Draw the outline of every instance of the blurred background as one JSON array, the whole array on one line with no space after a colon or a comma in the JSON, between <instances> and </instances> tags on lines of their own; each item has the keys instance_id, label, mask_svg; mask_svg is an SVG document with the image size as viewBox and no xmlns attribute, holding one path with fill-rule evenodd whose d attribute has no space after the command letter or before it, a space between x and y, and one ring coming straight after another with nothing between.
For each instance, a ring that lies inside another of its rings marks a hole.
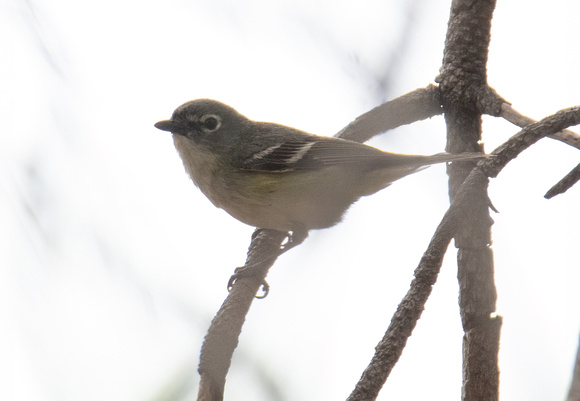
<instances>
[{"instance_id":1,"label":"blurred background","mask_svg":"<svg viewBox=\"0 0 580 401\"><path fill-rule=\"evenodd\" d=\"M1 342L7 365L1 399L24 401L121 401L188 400L196 398L198 352L210 321L227 295L226 284L235 267L243 264L252 229L217 209L190 183L168 134L152 127L186 100L207 97L226 102L251 119L281 123L322 135L332 135L357 116L381 103L432 82L440 67L450 1L323 1L104 0L99 2L60 0L3 0L0 4L0 110L3 126L0 135L0 256ZM269 273L270 296L252 304L225 388L227 400L338 400L347 398L373 354L448 203L445 166L433 166L357 203L338 227L313 232L304 244L281 257ZM489 187L497 210L493 231L499 314L504 316L500 357L502 399L563 400L568 390L580 332L579 186L549 201L542 196L578 162L578 150L546 138L511 163ZM494 17L488 69L489 83L520 112L537 119L580 102L579 1L499 1ZM460 399L462 326L458 315L455 252L452 246L424 314L378 399ZM389 132L371 141L374 146L397 152L431 154L445 150L445 126L442 116ZM490 151L519 130L505 121L487 116L484 120L485 150Z\"/></svg>"}]
</instances>

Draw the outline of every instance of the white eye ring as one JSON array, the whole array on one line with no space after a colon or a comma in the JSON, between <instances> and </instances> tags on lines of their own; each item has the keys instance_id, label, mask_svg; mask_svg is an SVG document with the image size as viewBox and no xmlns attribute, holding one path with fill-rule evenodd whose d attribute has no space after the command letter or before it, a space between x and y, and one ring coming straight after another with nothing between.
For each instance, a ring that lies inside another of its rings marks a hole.
<instances>
[{"instance_id":1,"label":"white eye ring","mask_svg":"<svg viewBox=\"0 0 580 401\"><path fill-rule=\"evenodd\" d=\"M218 116L213 114L209 114L205 115L200 118L201 128L204 132L208 132L209 133L217 131L221 126L221 117Z\"/></svg>"}]
</instances>

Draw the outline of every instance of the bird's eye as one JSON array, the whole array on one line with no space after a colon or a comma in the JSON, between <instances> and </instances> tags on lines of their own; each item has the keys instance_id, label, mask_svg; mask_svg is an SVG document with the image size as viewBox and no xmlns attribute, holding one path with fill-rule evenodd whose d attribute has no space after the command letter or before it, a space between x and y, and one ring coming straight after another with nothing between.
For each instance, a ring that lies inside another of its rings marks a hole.
<instances>
[{"instance_id":1,"label":"bird's eye","mask_svg":"<svg viewBox=\"0 0 580 401\"><path fill-rule=\"evenodd\" d=\"M220 128L221 124L221 119L219 116L211 114L207 114L209 115L205 115L200 119L202 130L206 132L214 132L218 130Z\"/></svg>"}]
</instances>

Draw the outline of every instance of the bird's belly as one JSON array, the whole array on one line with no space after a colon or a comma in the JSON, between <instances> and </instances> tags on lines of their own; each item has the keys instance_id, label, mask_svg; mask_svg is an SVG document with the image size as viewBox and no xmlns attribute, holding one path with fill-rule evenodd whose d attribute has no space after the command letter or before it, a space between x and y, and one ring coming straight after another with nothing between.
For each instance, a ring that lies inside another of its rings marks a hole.
<instances>
[{"instance_id":1,"label":"bird's belly","mask_svg":"<svg viewBox=\"0 0 580 401\"><path fill-rule=\"evenodd\" d=\"M329 227L338 223L349 206L358 199L358 195L352 192L352 187L347 180L339 183L328 180L321 180L315 184L308 181L313 179L311 174L299 172L294 172L291 176L281 177L276 173L267 174L246 172L244 177L236 177L230 181L230 187L244 182L243 187L232 188L226 195L214 203L242 222L256 227L273 229L281 231L292 231L298 228L309 230Z\"/></svg>"}]
</instances>

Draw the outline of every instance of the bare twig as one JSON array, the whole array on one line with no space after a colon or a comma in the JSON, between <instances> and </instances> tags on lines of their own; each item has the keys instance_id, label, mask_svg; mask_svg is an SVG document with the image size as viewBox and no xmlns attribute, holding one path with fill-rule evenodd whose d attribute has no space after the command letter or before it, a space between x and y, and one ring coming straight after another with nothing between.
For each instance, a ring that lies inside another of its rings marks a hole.
<instances>
[{"instance_id":1,"label":"bare twig","mask_svg":"<svg viewBox=\"0 0 580 401\"><path fill-rule=\"evenodd\" d=\"M358 142L365 142L374 136L394 128L429 118L442 113L441 103L439 97L438 87L434 85L430 85L424 88L420 88L382 104L367 112L358 117L335 135L337 137Z\"/></svg>"},{"instance_id":2,"label":"bare twig","mask_svg":"<svg viewBox=\"0 0 580 401\"><path fill-rule=\"evenodd\" d=\"M555 196L564 193L580 180L580 164L579 164L574 168L563 178L548 191L544 196L546 199L550 199Z\"/></svg>"},{"instance_id":3,"label":"bare twig","mask_svg":"<svg viewBox=\"0 0 580 401\"><path fill-rule=\"evenodd\" d=\"M522 114L516 110L508 103L504 103L501 107L501 111L499 116L505 119L515 125L522 128L535 122L535 120ZM580 149L580 134L574 132L569 130L563 130L548 137L558 140L576 148Z\"/></svg>"},{"instance_id":4,"label":"bare twig","mask_svg":"<svg viewBox=\"0 0 580 401\"><path fill-rule=\"evenodd\" d=\"M377 346L375 354L347 401L374 400L403 351L404 347L424 308L426 301L437 278L444 254L456 230L458 223L462 222L471 212L471 203L479 199L488 182L488 177L496 177L503 168L520 153L543 137L573 125L580 123L580 107L563 110L538 122L526 127L491 153L496 156L480 161L475 169L473 169L457 192L454 201L444 216L437 229L415 272L415 279L411 282L411 287L401 302L383 338ZM498 326L493 332L498 334L501 323L501 316L489 316L492 325ZM497 343L498 338L490 338L474 341ZM489 352L486 348L474 351Z\"/></svg>"},{"instance_id":5,"label":"bare twig","mask_svg":"<svg viewBox=\"0 0 580 401\"><path fill-rule=\"evenodd\" d=\"M483 165L484 173L489 177L495 177L507 163L516 157L521 151L545 136L548 136L574 125L580 124L580 106L574 106L560 111L539 121L526 126L509 140L494 150L491 154L496 155L493 158L493 163L486 163L490 161L486 159Z\"/></svg>"}]
</instances>

